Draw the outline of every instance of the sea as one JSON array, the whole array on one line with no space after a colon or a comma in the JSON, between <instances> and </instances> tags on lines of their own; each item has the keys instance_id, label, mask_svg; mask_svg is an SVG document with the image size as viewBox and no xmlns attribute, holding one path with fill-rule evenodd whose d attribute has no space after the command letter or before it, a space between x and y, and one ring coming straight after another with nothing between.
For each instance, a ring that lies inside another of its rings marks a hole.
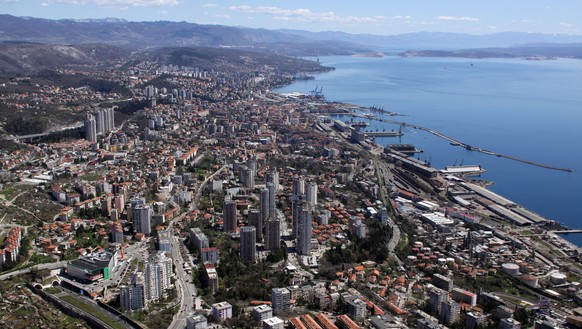
<instances>
[{"instance_id":1,"label":"sea","mask_svg":"<svg viewBox=\"0 0 582 329\"><path fill-rule=\"evenodd\" d=\"M487 171L479 177L492 182L491 190L549 219L555 220L570 228L582 229L582 60L570 59L543 60L505 59L482 59L407 57L389 55L381 58L367 57L337 56L319 57L323 65L334 67L334 71L316 74L314 80L302 80L275 90L282 93L289 92L308 93L321 89L327 100L380 108L400 114L391 119L430 128L473 146L543 164L575 170L571 173L542 168L465 149L424 131L404 127L402 137L377 138L376 142L382 145L401 143L413 144L424 152L416 156L439 169L454 165L480 165ZM398 131L401 126L363 119L371 124L365 130ZM571 234L562 236L582 248L582 234Z\"/></svg>"}]
</instances>

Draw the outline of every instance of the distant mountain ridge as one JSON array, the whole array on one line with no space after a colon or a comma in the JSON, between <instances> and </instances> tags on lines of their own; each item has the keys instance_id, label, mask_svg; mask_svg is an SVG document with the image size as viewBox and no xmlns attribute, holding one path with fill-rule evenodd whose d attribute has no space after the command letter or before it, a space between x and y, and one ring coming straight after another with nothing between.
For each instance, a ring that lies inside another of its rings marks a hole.
<instances>
[{"instance_id":1,"label":"distant mountain ridge","mask_svg":"<svg viewBox=\"0 0 582 329\"><path fill-rule=\"evenodd\" d=\"M285 29L274 30L253 28L166 21L134 22L116 18L92 19L67 19L55 20L27 17L19 17L3 14L0 18L0 41L11 41L62 44L104 43L127 48L144 48L194 46L219 47L229 47L297 56L349 55L385 49L429 49L442 50L478 48L506 47L536 43L582 43L582 35L561 35L515 32L504 32L481 35L435 32L422 32L392 35L351 34L331 31L315 32ZM390 31L382 31L383 34L389 34Z\"/></svg>"},{"instance_id":2,"label":"distant mountain ridge","mask_svg":"<svg viewBox=\"0 0 582 329\"><path fill-rule=\"evenodd\" d=\"M429 48L441 50L446 49L473 48L507 47L525 45L535 43L582 43L582 35L554 34L531 33L521 32L502 32L489 34L479 35L459 33L439 32L418 32L393 35L350 34L343 32L326 31L322 32L314 32L299 30L279 29L278 31L284 33L308 38L318 40L338 40L356 43L367 46L401 49L406 48Z\"/></svg>"},{"instance_id":3,"label":"distant mountain ridge","mask_svg":"<svg viewBox=\"0 0 582 329\"><path fill-rule=\"evenodd\" d=\"M0 15L0 41L11 41L56 44L89 44L104 43L121 47L139 49L147 48L193 46L220 47L229 47L298 56L321 55L349 55L362 51L369 51L369 49L349 42L323 42L296 35L290 35L275 31L264 29L254 29L233 27L218 25L203 25L194 23L165 21L143 22L129 22L124 20L111 18L103 19L91 19L75 20L71 19L55 20L5 15Z\"/></svg>"},{"instance_id":4,"label":"distant mountain ridge","mask_svg":"<svg viewBox=\"0 0 582 329\"><path fill-rule=\"evenodd\" d=\"M402 53L401 55L407 57L447 57L470 58L522 58L532 60L543 60L561 58L565 58L582 59L582 43L562 44L535 43L526 45L501 48L486 48L451 50L410 50Z\"/></svg>"}]
</instances>

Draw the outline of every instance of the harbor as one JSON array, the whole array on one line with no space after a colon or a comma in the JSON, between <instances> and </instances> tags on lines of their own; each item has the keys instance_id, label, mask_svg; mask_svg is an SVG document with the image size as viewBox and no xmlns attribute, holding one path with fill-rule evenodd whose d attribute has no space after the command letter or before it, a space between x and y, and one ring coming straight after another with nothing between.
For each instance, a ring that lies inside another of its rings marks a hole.
<instances>
[{"instance_id":1,"label":"harbor","mask_svg":"<svg viewBox=\"0 0 582 329\"><path fill-rule=\"evenodd\" d=\"M345 113L338 113L338 115L346 115L354 117L363 118L374 121L388 123L392 124L424 131L443 139L449 141L451 145L462 147L470 151L474 151L522 163L547 169L572 173L573 169L544 164L516 157L511 155L503 154L493 151L468 144L430 128L401 121L377 117L372 117L368 115L355 112L353 109ZM398 132L374 132L364 131L367 135L375 137L396 137L402 134ZM357 108L363 111L369 110L366 108Z\"/></svg>"}]
</instances>

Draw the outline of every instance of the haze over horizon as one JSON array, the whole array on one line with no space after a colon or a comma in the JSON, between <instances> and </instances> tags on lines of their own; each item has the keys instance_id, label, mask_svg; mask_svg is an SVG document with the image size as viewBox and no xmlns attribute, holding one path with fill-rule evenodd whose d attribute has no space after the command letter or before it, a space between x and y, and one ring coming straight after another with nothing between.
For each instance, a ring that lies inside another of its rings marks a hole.
<instances>
[{"instance_id":1,"label":"haze over horizon","mask_svg":"<svg viewBox=\"0 0 582 329\"><path fill-rule=\"evenodd\" d=\"M351 1L331 4L325 1L316 2L301 0L290 2L254 0L234 1L147 0L0 0L0 10L5 14L52 19L97 19L111 17L133 21L185 21L193 23L275 29L296 29L312 31L335 31L381 35L389 35L418 32L453 32L475 34L487 34L501 32L524 32L554 34L582 34L582 21L577 17L582 10L582 2L575 0L567 0L556 3L545 0L532 0L473 2L458 0L443 1L419 0L411 2L380 2L372 0Z\"/></svg>"}]
</instances>

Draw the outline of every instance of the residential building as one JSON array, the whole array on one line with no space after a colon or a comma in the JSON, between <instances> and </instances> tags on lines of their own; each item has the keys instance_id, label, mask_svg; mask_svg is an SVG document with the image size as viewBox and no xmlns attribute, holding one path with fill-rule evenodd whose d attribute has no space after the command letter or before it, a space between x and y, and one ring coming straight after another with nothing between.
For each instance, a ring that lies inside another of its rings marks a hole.
<instances>
[{"instance_id":1,"label":"residential building","mask_svg":"<svg viewBox=\"0 0 582 329\"><path fill-rule=\"evenodd\" d=\"M146 297L147 300L159 300L164 298L166 294L166 290L170 287L171 283L170 279L172 272L172 259L165 256L165 253L158 253L150 258L148 262L145 265L144 275L145 279Z\"/></svg>"},{"instance_id":2,"label":"residential building","mask_svg":"<svg viewBox=\"0 0 582 329\"><path fill-rule=\"evenodd\" d=\"M207 318L200 314L192 314L187 317L187 324L186 329L206 329L208 325L207 324Z\"/></svg>"},{"instance_id":3,"label":"residential building","mask_svg":"<svg viewBox=\"0 0 582 329\"><path fill-rule=\"evenodd\" d=\"M487 317L484 315L479 313L473 312L469 312L465 314L465 328L468 329L473 329L477 327L477 326L481 326L485 325L487 321Z\"/></svg>"},{"instance_id":4,"label":"residential building","mask_svg":"<svg viewBox=\"0 0 582 329\"><path fill-rule=\"evenodd\" d=\"M219 253L217 248L215 247L209 247L205 248L202 248L200 252L202 262L205 263L210 263L214 265L217 265L219 260Z\"/></svg>"},{"instance_id":5,"label":"residential building","mask_svg":"<svg viewBox=\"0 0 582 329\"><path fill-rule=\"evenodd\" d=\"M448 292L442 289L435 287L433 287L429 292L429 307L431 314L436 315L440 314L441 307L442 303L448 300Z\"/></svg>"},{"instance_id":6,"label":"residential building","mask_svg":"<svg viewBox=\"0 0 582 329\"><path fill-rule=\"evenodd\" d=\"M139 204L132 208L132 220L134 228L137 233L142 233L147 236L151 234L151 222L152 210L150 206L143 204Z\"/></svg>"},{"instance_id":7,"label":"residential building","mask_svg":"<svg viewBox=\"0 0 582 329\"><path fill-rule=\"evenodd\" d=\"M252 316L255 321L261 322L266 319L273 317L273 309L268 305L260 305L254 307L252 312Z\"/></svg>"},{"instance_id":8,"label":"residential building","mask_svg":"<svg viewBox=\"0 0 582 329\"><path fill-rule=\"evenodd\" d=\"M306 194L306 200L308 204L312 207L316 206L318 201L317 197L318 189L317 183L312 181L307 185Z\"/></svg>"},{"instance_id":9,"label":"residential building","mask_svg":"<svg viewBox=\"0 0 582 329\"><path fill-rule=\"evenodd\" d=\"M499 329L520 329L521 327L521 323L513 318L504 318L506 319L501 319L499 322Z\"/></svg>"},{"instance_id":10,"label":"residential building","mask_svg":"<svg viewBox=\"0 0 582 329\"><path fill-rule=\"evenodd\" d=\"M260 219L259 223L260 227L263 227L270 218L269 207L269 189L265 188L260 190L259 197L259 205Z\"/></svg>"},{"instance_id":11,"label":"residential building","mask_svg":"<svg viewBox=\"0 0 582 329\"><path fill-rule=\"evenodd\" d=\"M266 181L267 183L271 183L274 185L275 191L278 191L279 189L279 173L276 168L274 170L267 173L266 176Z\"/></svg>"},{"instance_id":12,"label":"residential building","mask_svg":"<svg viewBox=\"0 0 582 329\"><path fill-rule=\"evenodd\" d=\"M353 299L355 300L348 301L347 304L347 309L349 317L354 321L358 323L361 323L366 317L366 303L360 299Z\"/></svg>"},{"instance_id":13,"label":"residential building","mask_svg":"<svg viewBox=\"0 0 582 329\"><path fill-rule=\"evenodd\" d=\"M477 296L476 294L466 290L459 288L453 288L452 291L452 299L457 302L461 303L465 303L470 305L472 306L476 306L477 304Z\"/></svg>"},{"instance_id":14,"label":"residential building","mask_svg":"<svg viewBox=\"0 0 582 329\"><path fill-rule=\"evenodd\" d=\"M277 219L267 220L266 224L265 245L266 249L271 251L276 250L280 248L280 243L281 239L280 232L280 221Z\"/></svg>"},{"instance_id":15,"label":"residential building","mask_svg":"<svg viewBox=\"0 0 582 329\"><path fill-rule=\"evenodd\" d=\"M97 142L97 130L95 118L92 114L87 114L85 118L84 124L85 138L88 142L93 143Z\"/></svg>"},{"instance_id":16,"label":"residential building","mask_svg":"<svg viewBox=\"0 0 582 329\"><path fill-rule=\"evenodd\" d=\"M209 241L205 234L198 228L192 228L190 231L190 237L191 241L196 249L200 252L201 252L203 248L208 248L209 246Z\"/></svg>"},{"instance_id":17,"label":"residential building","mask_svg":"<svg viewBox=\"0 0 582 329\"><path fill-rule=\"evenodd\" d=\"M448 300L441 303L441 308L439 316L440 321L446 325L452 325L460 320L460 313L461 309L460 304L452 300Z\"/></svg>"},{"instance_id":18,"label":"residential building","mask_svg":"<svg viewBox=\"0 0 582 329\"><path fill-rule=\"evenodd\" d=\"M289 310L290 308L291 292L286 288L273 288L272 291L271 305L274 312L284 312Z\"/></svg>"},{"instance_id":19,"label":"residential building","mask_svg":"<svg viewBox=\"0 0 582 329\"><path fill-rule=\"evenodd\" d=\"M223 207L223 229L225 232L232 233L236 232L237 226L238 225L237 220L237 212L236 205L235 201L231 200L226 200Z\"/></svg>"},{"instance_id":20,"label":"residential building","mask_svg":"<svg viewBox=\"0 0 582 329\"><path fill-rule=\"evenodd\" d=\"M212 313L216 321L220 322L224 321L229 318L232 318L232 305L225 301L226 302L223 302L212 304Z\"/></svg>"},{"instance_id":21,"label":"residential building","mask_svg":"<svg viewBox=\"0 0 582 329\"><path fill-rule=\"evenodd\" d=\"M452 290L454 285L452 279L443 275L436 273L438 274L434 274L431 280L432 284L438 288L448 291Z\"/></svg>"},{"instance_id":22,"label":"residential building","mask_svg":"<svg viewBox=\"0 0 582 329\"><path fill-rule=\"evenodd\" d=\"M245 261L252 262L256 262L256 228L252 226L246 226L241 228L240 232L241 250L241 258Z\"/></svg>"},{"instance_id":23,"label":"residential building","mask_svg":"<svg viewBox=\"0 0 582 329\"><path fill-rule=\"evenodd\" d=\"M265 329L284 329L284 321L281 319L277 317L272 317L262 321L262 328Z\"/></svg>"},{"instance_id":24,"label":"residential building","mask_svg":"<svg viewBox=\"0 0 582 329\"><path fill-rule=\"evenodd\" d=\"M260 210L256 209L250 209L248 213L248 220L249 226L254 226L256 229L256 242L261 242L263 238L263 223L261 215Z\"/></svg>"},{"instance_id":25,"label":"residential building","mask_svg":"<svg viewBox=\"0 0 582 329\"><path fill-rule=\"evenodd\" d=\"M146 307L147 303L146 298L144 280L143 273L139 272L133 274L131 279L131 283L129 286L123 285L120 288L120 306L125 310L140 310Z\"/></svg>"},{"instance_id":26,"label":"residential building","mask_svg":"<svg viewBox=\"0 0 582 329\"><path fill-rule=\"evenodd\" d=\"M296 244L297 253L300 255L309 255L311 251L312 225L312 213L310 209L309 210L309 205L305 204L307 207L303 208L299 210L298 219L298 224Z\"/></svg>"}]
</instances>

